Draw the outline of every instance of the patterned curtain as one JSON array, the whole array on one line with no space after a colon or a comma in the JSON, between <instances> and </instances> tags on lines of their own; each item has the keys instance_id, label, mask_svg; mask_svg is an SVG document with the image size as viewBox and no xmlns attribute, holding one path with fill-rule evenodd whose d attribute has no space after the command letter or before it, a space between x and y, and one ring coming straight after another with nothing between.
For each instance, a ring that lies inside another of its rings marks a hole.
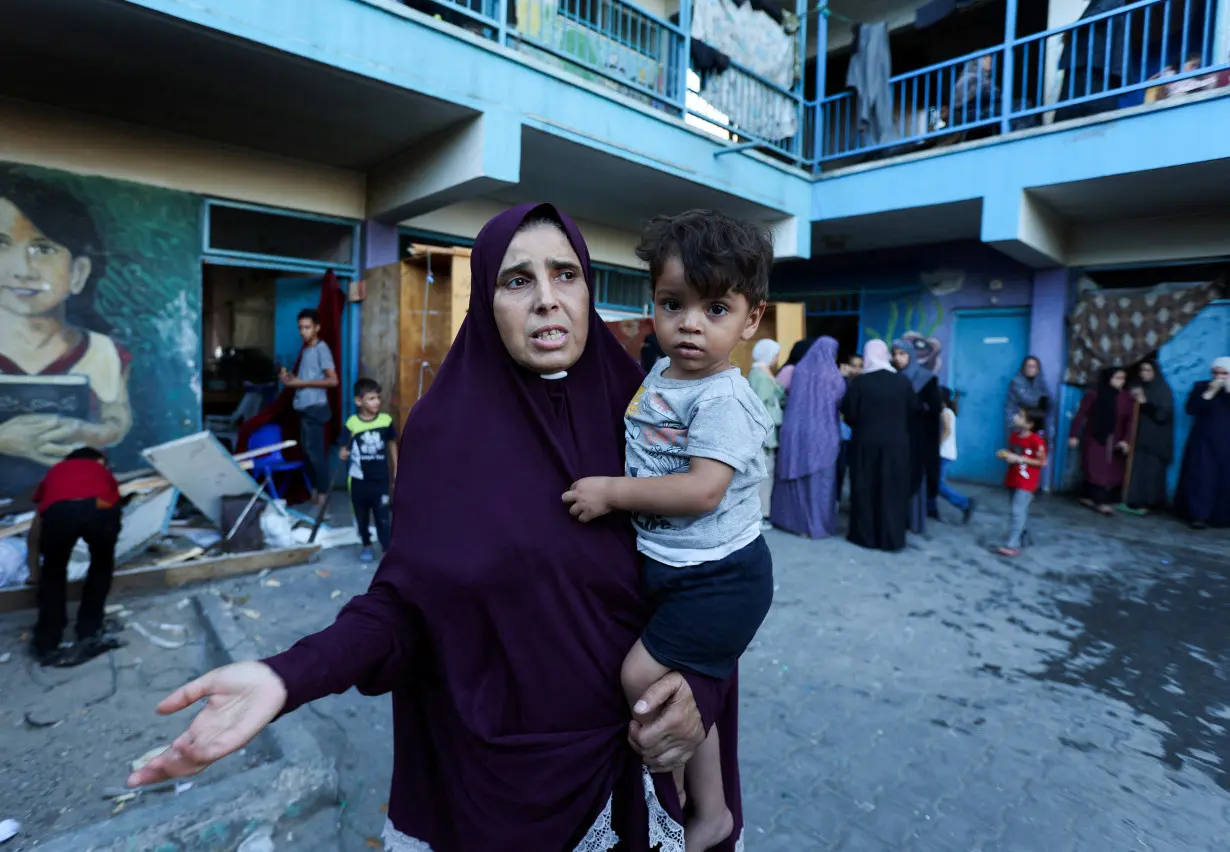
<instances>
[{"instance_id":1,"label":"patterned curtain","mask_svg":"<svg viewBox=\"0 0 1230 852\"><path fill-rule=\"evenodd\" d=\"M1197 284L1179 283L1163 284L1144 292L1132 290L1099 290L1083 294L1069 318L1069 354L1065 382L1076 386L1090 386L1096 384L1100 371L1108 366L1129 366L1150 355L1174 337L1210 303L1221 297L1225 290L1224 281L1218 281Z\"/></svg>"}]
</instances>

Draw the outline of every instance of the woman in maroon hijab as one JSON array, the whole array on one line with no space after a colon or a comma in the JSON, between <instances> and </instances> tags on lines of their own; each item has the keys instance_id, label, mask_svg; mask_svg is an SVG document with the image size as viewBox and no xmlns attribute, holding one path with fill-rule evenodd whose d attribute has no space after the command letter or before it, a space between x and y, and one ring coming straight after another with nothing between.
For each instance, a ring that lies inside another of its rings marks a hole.
<instances>
[{"instance_id":1,"label":"woman in maroon hijab","mask_svg":"<svg viewBox=\"0 0 1230 852\"><path fill-rule=\"evenodd\" d=\"M718 850L739 848L742 820L737 763L736 675L727 683L673 673L649 689L630 722L620 683L620 665L646 622L633 529L627 517L617 515L577 525L558 498L578 478L623 475L622 414L641 382L641 372L600 320L590 296L589 254L576 225L549 205L521 205L488 221L473 247L470 313L428 394L413 408L402 437L392 545L367 592L348 603L333 625L263 662L242 662L210 672L166 698L157 709L170 714L208 696L211 701L167 751L129 779L135 785L193 773L244 745L276 717L312 700L356 687L365 694L393 693L395 756L386 843L395 852L606 852L683 851L682 813L670 776L659 774L684 763L716 719L723 748L723 774L736 831Z\"/></svg>"}]
</instances>

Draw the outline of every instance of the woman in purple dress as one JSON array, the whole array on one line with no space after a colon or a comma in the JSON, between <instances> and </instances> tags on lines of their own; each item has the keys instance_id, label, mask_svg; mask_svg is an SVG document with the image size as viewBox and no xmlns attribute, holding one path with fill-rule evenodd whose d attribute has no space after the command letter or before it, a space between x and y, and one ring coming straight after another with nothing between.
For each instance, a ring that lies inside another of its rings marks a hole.
<instances>
[{"instance_id":1,"label":"woman in purple dress","mask_svg":"<svg viewBox=\"0 0 1230 852\"><path fill-rule=\"evenodd\" d=\"M169 714L208 696L210 702L169 749L129 780L133 785L190 774L243 746L274 718L318 698L355 687L365 694L393 693L394 773L384 842L395 852L554 852L610 850L684 852L681 809L669 774L652 776L683 764L716 719L720 734L727 803L736 820L734 834L716 849L732 852L741 841L735 682L672 674L650 688L630 716L620 685L620 664L646 624L634 533L626 515L577 525L559 498L573 482L589 475L623 475L622 416L642 373L602 323L590 297L591 270L586 245L574 224L549 205L521 205L490 220L472 250L472 290L468 316L429 392L412 410L402 437L393 542L367 592L348 603L333 625L262 662L242 662L213 671L169 696L157 709Z\"/></svg>"},{"instance_id":2,"label":"woman in purple dress","mask_svg":"<svg viewBox=\"0 0 1230 852\"><path fill-rule=\"evenodd\" d=\"M846 383L836 362L839 342L825 335L809 348L795 370L781 428L772 503L771 521L774 526L793 533L815 539L828 537L835 532L837 520L836 476L840 442L839 407L846 390Z\"/></svg>"}]
</instances>

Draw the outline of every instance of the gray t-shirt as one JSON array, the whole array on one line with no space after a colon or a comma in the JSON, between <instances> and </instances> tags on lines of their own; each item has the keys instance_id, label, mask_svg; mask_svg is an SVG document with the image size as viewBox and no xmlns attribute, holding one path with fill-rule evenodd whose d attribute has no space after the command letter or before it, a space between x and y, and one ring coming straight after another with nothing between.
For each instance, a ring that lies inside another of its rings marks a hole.
<instances>
[{"instance_id":1,"label":"gray t-shirt","mask_svg":"<svg viewBox=\"0 0 1230 852\"><path fill-rule=\"evenodd\" d=\"M329 346L321 340L315 345L303 349L297 374L298 379L310 381L318 381L325 378L325 370L336 369ZM296 389L293 404L294 408L300 411L317 406L328 404L327 392L325 388L312 387Z\"/></svg>"},{"instance_id":2,"label":"gray t-shirt","mask_svg":"<svg viewBox=\"0 0 1230 852\"><path fill-rule=\"evenodd\" d=\"M691 457L714 459L736 470L718 509L702 516L684 517L633 514L640 551L658 561L678 568L722 559L754 541L760 533L761 514L759 483L768 475L762 449L773 423L762 403L736 368L700 380L669 379L662 375L669 362L666 358L656 364L629 405L625 413L626 473L629 477L651 477L688 472Z\"/></svg>"}]
</instances>

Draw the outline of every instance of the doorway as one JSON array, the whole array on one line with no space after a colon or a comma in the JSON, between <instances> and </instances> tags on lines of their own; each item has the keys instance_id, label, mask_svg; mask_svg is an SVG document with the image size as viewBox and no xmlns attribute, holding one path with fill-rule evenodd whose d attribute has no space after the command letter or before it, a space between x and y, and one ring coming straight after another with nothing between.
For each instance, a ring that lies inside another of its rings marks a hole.
<instances>
[{"instance_id":1,"label":"doorway","mask_svg":"<svg viewBox=\"0 0 1230 852\"><path fill-rule=\"evenodd\" d=\"M954 318L952 372L953 391L958 401L958 459L952 463L951 471L953 478L985 484L998 484L1003 481L1004 467L994 454L1005 445L1007 437L1004 416L1004 405L1010 383L1029 351L1030 314L1028 309L997 309L982 311L957 312Z\"/></svg>"},{"instance_id":2,"label":"doorway","mask_svg":"<svg viewBox=\"0 0 1230 852\"><path fill-rule=\"evenodd\" d=\"M320 298L321 276L308 273L294 273L273 269L204 263L202 277L202 423L234 452L236 438L243 421L264 409L278 395L278 370L294 366L302 343L296 326L299 310L316 307Z\"/></svg>"}]
</instances>

